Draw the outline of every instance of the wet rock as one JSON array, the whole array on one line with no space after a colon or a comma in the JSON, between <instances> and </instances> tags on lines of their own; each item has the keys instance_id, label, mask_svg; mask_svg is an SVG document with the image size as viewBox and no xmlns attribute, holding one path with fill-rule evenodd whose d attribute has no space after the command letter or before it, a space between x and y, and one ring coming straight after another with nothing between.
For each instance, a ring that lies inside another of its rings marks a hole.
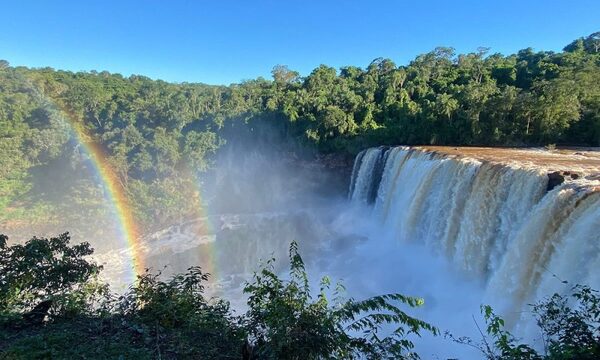
<instances>
[{"instance_id":1,"label":"wet rock","mask_svg":"<svg viewBox=\"0 0 600 360\"><path fill-rule=\"evenodd\" d=\"M591 174L585 177L585 179L590 180L600 180L600 173L593 173L595 174Z\"/></svg>"},{"instance_id":2,"label":"wet rock","mask_svg":"<svg viewBox=\"0 0 600 360\"><path fill-rule=\"evenodd\" d=\"M578 180L581 176L580 174L570 171L555 171L548 174L549 181L548 182L547 191L551 190L555 187L561 184L567 180Z\"/></svg>"},{"instance_id":3,"label":"wet rock","mask_svg":"<svg viewBox=\"0 0 600 360\"><path fill-rule=\"evenodd\" d=\"M549 179L547 187L547 191L551 190L557 186L562 184L565 180L565 176L559 171L554 171L556 172L548 173L548 179Z\"/></svg>"}]
</instances>

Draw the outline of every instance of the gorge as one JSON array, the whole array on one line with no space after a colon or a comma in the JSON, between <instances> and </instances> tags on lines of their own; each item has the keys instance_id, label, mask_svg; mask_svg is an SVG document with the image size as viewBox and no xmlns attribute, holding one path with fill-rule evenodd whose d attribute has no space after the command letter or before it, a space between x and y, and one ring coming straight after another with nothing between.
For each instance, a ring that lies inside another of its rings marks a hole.
<instances>
[{"instance_id":1,"label":"gorge","mask_svg":"<svg viewBox=\"0 0 600 360\"><path fill-rule=\"evenodd\" d=\"M139 250L153 268L166 267L168 273L179 272L199 262L215 275L214 290L232 300L234 304L244 303L234 295L260 262L270 257L285 260L290 240L298 240L311 272L344 280L350 296L359 297L394 291L424 297L426 305L419 316L457 334L477 335L470 318L478 315L480 304L491 304L503 314L508 325L522 335L535 339L521 310L527 305L555 292L564 293L575 283L600 288L600 244L597 231L600 227L600 154L592 149L558 150L431 147L398 147L369 148L359 153L354 162L346 199L341 183L326 191L316 192L324 184L333 181L325 168L287 161L278 154L250 153L243 156L229 155L221 168L223 178L231 183L213 195L210 208L216 209L226 202L230 207L168 228L145 238ZM442 340L422 339L421 346L439 355L463 353ZM123 278L118 272L112 275L113 279Z\"/></svg>"},{"instance_id":2,"label":"gorge","mask_svg":"<svg viewBox=\"0 0 600 360\"><path fill-rule=\"evenodd\" d=\"M0 359L214 359L271 360L378 359L600 360L600 34L597 17L600 1L576 2L379 2L196 2L184 0L148 3L110 0L93 3L9 1L0 13L0 95Z\"/></svg>"}]
</instances>

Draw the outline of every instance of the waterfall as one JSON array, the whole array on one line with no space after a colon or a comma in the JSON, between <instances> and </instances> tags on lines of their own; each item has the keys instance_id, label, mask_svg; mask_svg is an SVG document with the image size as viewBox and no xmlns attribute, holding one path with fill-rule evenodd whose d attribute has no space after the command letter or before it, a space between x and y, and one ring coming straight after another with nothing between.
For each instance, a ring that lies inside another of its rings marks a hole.
<instances>
[{"instance_id":1,"label":"waterfall","mask_svg":"<svg viewBox=\"0 0 600 360\"><path fill-rule=\"evenodd\" d=\"M388 152L383 147L364 150L358 155L355 162L349 193L352 200L370 204L374 202L383 172Z\"/></svg>"},{"instance_id":2,"label":"waterfall","mask_svg":"<svg viewBox=\"0 0 600 360\"><path fill-rule=\"evenodd\" d=\"M502 296L519 305L555 292L564 291L566 286L581 283L600 289L600 181L581 177L576 180L569 179L558 186L549 186L548 171L528 164L491 162L408 147L380 148L366 149L357 156L352 175L349 198L356 204L372 204L372 213L387 233L399 242L423 243L434 252L447 257L458 267L486 282L488 296Z\"/></svg>"}]
</instances>

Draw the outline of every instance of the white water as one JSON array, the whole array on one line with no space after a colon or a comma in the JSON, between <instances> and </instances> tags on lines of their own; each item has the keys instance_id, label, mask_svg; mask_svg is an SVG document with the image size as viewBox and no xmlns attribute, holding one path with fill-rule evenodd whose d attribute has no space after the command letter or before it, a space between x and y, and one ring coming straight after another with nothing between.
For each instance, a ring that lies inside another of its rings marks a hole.
<instances>
[{"instance_id":1,"label":"white water","mask_svg":"<svg viewBox=\"0 0 600 360\"><path fill-rule=\"evenodd\" d=\"M200 263L208 250L214 252L215 270L220 293L232 301L235 308L243 309L244 298L240 297L242 284L257 267L260 260L275 257L280 270L284 272L289 241L297 240L313 281L324 275L343 280L351 297L360 298L391 292L425 298L424 307L408 312L458 336L465 335L480 340L473 316L483 326L479 312L480 304L490 304L513 324L518 324L524 304L555 292L563 292L568 287L556 278L600 288L600 231L600 192L594 189L598 181L573 181L546 192L548 180L546 172L535 168L493 165L476 160L437 155L403 147L389 149L375 148L364 151L355 160L348 199L322 196L323 192L303 188L310 184L327 183L327 179L310 179L318 172L311 168L301 171L277 163L278 156L255 155L232 159L230 167L222 167L223 179L234 183L214 197L212 208L222 208L227 211L173 226L144 240L146 257L154 268L169 266L170 274ZM422 358L444 358L478 359L481 355L466 346L457 345L446 339L426 336L420 340L412 337ZM520 334L530 334L524 327Z\"/></svg>"},{"instance_id":2,"label":"white water","mask_svg":"<svg viewBox=\"0 0 600 360\"><path fill-rule=\"evenodd\" d=\"M599 182L585 179L569 181L546 193L548 178L545 171L531 167L485 163L472 159L451 157L403 147L389 149L374 148L357 158L354 183L358 184L349 197L356 203L365 203L364 191L358 185L370 182L360 176L371 176L375 172L373 159L380 157L382 152L388 152L371 215L382 227L384 231L400 243L423 244L433 253L441 254L458 269L481 282L486 295L480 301L503 305L509 320L518 320L518 315L525 304L556 292L560 293L578 283L600 288L600 199Z\"/></svg>"}]
</instances>

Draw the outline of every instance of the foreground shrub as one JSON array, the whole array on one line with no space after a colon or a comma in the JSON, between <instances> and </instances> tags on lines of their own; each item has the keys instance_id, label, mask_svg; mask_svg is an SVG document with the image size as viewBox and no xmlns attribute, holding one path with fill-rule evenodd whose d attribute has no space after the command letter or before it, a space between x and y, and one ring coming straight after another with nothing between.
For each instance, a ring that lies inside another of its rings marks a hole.
<instances>
[{"instance_id":1,"label":"foreground shrub","mask_svg":"<svg viewBox=\"0 0 600 360\"><path fill-rule=\"evenodd\" d=\"M534 317L541 333L544 347L541 353L529 345L522 343L505 328L504 320L492 311L491 306L482 306L482 312L487 325L486 330L487 336L483 335L481 342L476 342L467 337L455 338L451 335L446 334L457 342L472 346L480 350L486 360L587 360L600 359L600 299L599 292L583 285L575 285L569 295L555 294L531 306Z\"/></svg>"},{"instance_id":2,"label":"foreground shrub","mask_svg":"<svg viewBox=\"0 0 600 360\"><path fill-rule=\"evenodd\" d=\"M427 323L409 316L398 308L397 304L404 304L413 307L422 305L424 300L396 294L383 295L360 301L351 299L343 301L340 297L341 286L337 285L331 302L326 296L331 284L328 278L322 278L320 292L314 299L311 295L309 282L303 261L298 252L296 243L292 243L290 250L290 280L282 280L274 271L272 259L255 274L252 282L248 283L243 291L249 295L248 303L249 307L245 322L251 344L252 357L259 359L349 359L353 358L388 359L418 358L416 354L412 352L413 344L406 336L412 334L418 335L423 330L438 334L438 330ZM383 327L387 325L394 328L386 335Z\"/></svg>"},{"instance_id":3,"label":"foreground shrub","mask_svg":"<svg viewBox=\"0 0 600 360\"><path fill-rule=\"evenodd\" d=\"M245 316L234 317L226 300L205 297L205 285L210 275L194 267L165 281L160 274L145 273L121 296L110 294L107 285L99 283L97 276L101 268L86 258L94 252L88 244L70 245L68 233L55 238L33 238L24 245L7 246L7 237L0 236L0 311L3 321L0 325L0 359L70 359L74 358L97 359L116 358L139 359L287 359L416 358L412 343L406 336L425 330L437 334L437 328L405 314L396 306L403 304L413 307L422 305L422 300L395 294L378 296L362 301L340 299L341 286L336 287L332 303L326 295L331 285L326 277L321 282L321 291L314 300L311 295L307 273L295 242L290 247L291 280L283 280L273 271L273 259L258 271L244 290L248 295L249 310ZM39 315L36 322L28 320L31 313ZM51 304L40 312L40 304Z\"/></svg>"},{"instance_id":4,"label":"foreground shrub","mask_svg":"<svg viewBox=\"0 0 600 360\"><path fill-rule=\"evenodd\" d=\"M67 233L53 238L34 238L23 245L8 246L6 236L0 235L0 359L101 359L112 358L135 359L311 359L418 359L410 338L426 331L438 335L438 328L405 314L398 306L414 307L423 305L423 300L396 294L383 295L360 301L342 298L343 287L339 284L332 289L328 277L321 279L319 293L313 297L305 266L295 242L290 247L290 277L282 278L275 272L272 259L259 269L243 290L248 296L248 310L244 316L233 316L228 301L205 297L205 285L210 275L196 267L165 280L161 275L148 272L140 276L124 295L117 296L110 293L107 285L97 280L101 267L87 259L94 250L86 243L72 246ZM479 343L467 337L456 338L448 334L454 341L476 347L487 360L585 360L600 359L600 293L586 286L576 285L568 295L555 294L533 305L532 312L542 335L544 347L541 351L519 341L505 327L504 321L488 306L481 306L486 325Z\"/></svg>"},{"instance_id":5,"label":"foreground shrub","mask_svg":"<svg viewBox=\"0 0 600 360\"><path fill-rule=\"evenodd\" d=\"M92 254L93 250L89 243L82 243L77 245L69 246L70 238L68 232L48 239L34 237L23 245L7 246L7 236L0 235L0 319L8 320L20 317L24 320L35 323L41 323L47 315L55 317L75 315L90 309L96 299L104 297L108 290L106 285L100 284L97 280L97 276L102 268L94 263L89 261L85 257Z\"/></svg>"},{"instance_id":6,"label":"foreground shrub","mask_svg":"<svg viewBox=\"0 0 600 360\"><path fill-rule=\"evenodd\" d=\"M176 275L167 281L160 280L160 274L147 273L138 277L137 283L130 288L129 292L119 299L117 313L123 317L125 321L134 324L137 332L148 338L149 344L153 346L158 357L176 358L211 359L239 358L243 343L244 331L238 324L238 319L232 316L228 302L221 299L206 299L204 295L205 285L211 275L202 272L199 267L192 267L186 273Z\"/></svg>"}]
</instances>

